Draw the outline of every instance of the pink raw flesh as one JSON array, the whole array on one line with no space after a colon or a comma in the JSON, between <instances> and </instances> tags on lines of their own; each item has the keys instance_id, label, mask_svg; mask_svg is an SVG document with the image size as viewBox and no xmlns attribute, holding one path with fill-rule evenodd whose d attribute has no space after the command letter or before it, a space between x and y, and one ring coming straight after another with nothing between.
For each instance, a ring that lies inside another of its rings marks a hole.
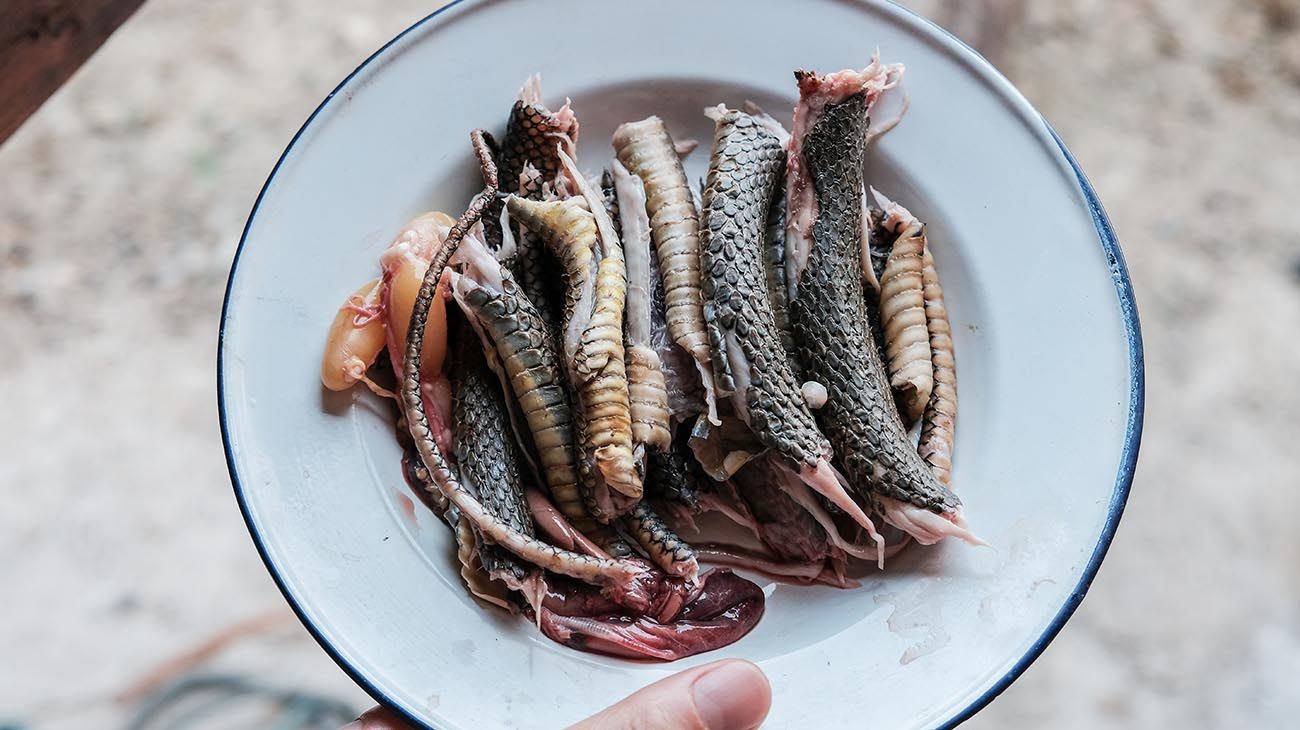
<instances>
[{"instance_id":1,"label":"pink raw flesh","mask_svg":"<svg viewBox=\"0 0 1300 730\"><path fill-rule=\"evenodd\" d=\"M941 515L905 502L886 497L878 497L885 521L909 534L921 545L932 545L947 537L956 537L974 546L988 546L988 544L969 531L966 521L959 510L947 513Z\"/></svg>"},{"instance_id":2,"label":"pink raw flesh","mask_svg":"<svg viewBox=\"0 0 1300 730\"><path fill-rule=\"evenodd\" d=\"M608 559L609 555L570 524L567 520L542 492L529 486L525 491L525 498L535 523L551 542L562 549L584 553L593 557Z\"/></svg>"},{"instance_id":3,"label":"pink raw flesh","mask_svg":"<svg viewBox=\"0 0 1300 730\"><path fill-rule=\"evenodd\" d=\"M712 570L702 576L702 583L676 615L662 622L645 616L634 618L617 612L617 608L585 586L575 586L581 595L559 594L554 587L543 602L538 619L541 631L554 641L578 650L633 659L671 661L724 647L740 639L754 627L763 614L764 595L758 586L726 570Z\"/></svg>"},{"instance_id":4,"label":"pink raw flesh","mask_svg":"<svg viewBox=\"0 0 1300 730\"><path fill-rule=\"evenodd\" d=\"M775 555L739 546L720 543L705 543L694 546L698 557L703 561L754 571L781 581L791 581L803 584L824 584L839 588L854 588L860 585L857 581L838 574L826 565L826 560L783 560Z\"/></svg>"}]
</instances>

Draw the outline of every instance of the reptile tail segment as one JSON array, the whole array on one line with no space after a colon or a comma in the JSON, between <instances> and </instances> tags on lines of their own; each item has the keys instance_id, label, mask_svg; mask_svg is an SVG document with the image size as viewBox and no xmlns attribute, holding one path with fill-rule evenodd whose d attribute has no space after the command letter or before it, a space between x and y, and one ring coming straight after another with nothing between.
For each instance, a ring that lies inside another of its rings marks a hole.
<instances>
[{"instance_id":1,"label":"reptile tail segment","mask_svg":"<svg viewBox=\"0 0 1300 730\"><path fill-rule=\"evenodd\" d=\"M824 76L809 72L796 72L801 98L796 108L788 162L787 286L791 289L791 313L796 341L800 343L805 374L826 387L827 401L818 416L851 483L869 497L888 523L907 532L924 545L950 535L977 544L981 542L966 529L959 499L941 483L911 445L893 401L889 382L870 332L862 287L863 167L869 107L884 90L897 83L902 67L883 65L876 59L863 71L842 71Z\"/></svg>"},{"instance_id":2,"label":"reptile tail segment","mask_svg":"<svg viewBox=\"0 0 1300 730\"><path fill-rule=\"evenodd\" d=\"M521 466L524 461L514 437L506 402L503 398L498 380L488 367L477 335L462 319L448 366L450 383L454 397L452 411L455 436L455 455L459 477L466 488L477 495L486 510L514 530L528 537L534 537L534 525L526 499ZM496 545L486 544L481 535L472 530L468 521L460 521L457 534L471 530L471 540L460 539L462 552L473 546L482 576L524 593L535 607L546 591L541 572L523 563ZM482 589L472 555L462 555L462 575L475 594L488 600L496 599L500 593Z\"/></svg>"},{"instance_id":3,"label":"reptile tail segment","mask_svg":"<svg viewBox=\"0 0 1300 730\"><path fill-rule=\"evenodd\" d=\"M924 225L905 208L887 198L873 188L871 192L882 211L879 227L893 239L879 282L879 313L887 358L886 363L891 382L905 425L915 423L929 400L933 386L933 369L923 291L923 256L926 246Z\"/></svg>"},{"instance_id":4,"label":"reptile tail segment","mask_svg":"<svg viewBox=\"0 0 1300 730\"><path fill-rule=\"evenodd\" d=\"M563 345L569 364L569 378L578 397L581 455L580 465L587 505L597 519L606 523L628 512L642 496L642 486L633 451L632 425L623 338L623 310L626 294L625 264L618 241L598 232L597 214L604 215L603 202L595 206L583 196L545 203L512 197L506 202L509 213L543 239L561 261L567 282L564 321Z\"/></svg>"},{"instance_id":5,"label":"reptile tail segment","mask_svg":"<svg viewBox=\"0 0 1300 730\"><path fill-rule=\"evenodd\" d=\"M706 393L710 420L719 423L714 403L710 348L704 321L700 261L699 220L691 189L672 138L660 117L650 117L641 121L622 124L614 133L613 144L618 161L630 172L641 180L645 190L652 237L663 278L668 330L678 345L692 356L699 370Z\"/></svg>"},{"instance_id":6,"label":"reptile tail segment","mask_svg":"<svg viewBox=\"0 0 1300 730\"><path fill-rule=\"evenodd\" d=\"M520 90L507 120L506 131L497 152L500 170L500 191L532 199L541 199L544 187L553 188L562 168L559 151L573 155L579 131L578 121L567 100L558 110L552 111L542 103L540 74L528 78ZM548 276L547 254L535 237L525 235L518 237L516 249L509 258L512 270L530 300L548 325L553 327L558 320L557 292ZM486 213L484 223L490 249L496 250L502 238L501 219L503 200L495 199Z\"/></svg>"}]
</instances>

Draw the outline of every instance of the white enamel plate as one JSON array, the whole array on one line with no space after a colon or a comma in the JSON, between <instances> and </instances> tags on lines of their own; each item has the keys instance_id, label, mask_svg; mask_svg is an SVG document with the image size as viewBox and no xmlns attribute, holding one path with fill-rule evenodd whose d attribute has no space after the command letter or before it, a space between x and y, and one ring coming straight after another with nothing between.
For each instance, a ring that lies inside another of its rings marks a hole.
<instances>
[{"instance_id":1,"label":"white enamel plate","mask_svg":"<svg viewBox=\"0 0 1300 730\"><path fill-rule=\"evenodd\" d=\"M437 728L559 727L671 672L725 656L752 658L768 673L776 696L770 727L930 727L958 723L990 701L1032 662L1078 606L1110 542L1131 483L1142 417L1142 355L1136 310L1120 251L1087 181L1041 117L979 56L937 28L891 4L842 0L631 3L573 0L562 4L464 0L421 21L372 56L321 104L286 149L252 211L230 276L219 353L220 410L231 476L254 540L288 600L331 656L374 696L420 723ZM768 593L766 615L751 634L725 649L668 665L637 663L580 653L549 642L526 620L475 604L458 579L449 531L411 495L402 478L389 405L364 392L327 396L319 384L319 356L335 309L362 282L377 275L377 256L406 220L427 209L459 213L479 184L468 133L481 125L499 131L522 80L541 71L545 98L554 108L568 95L581 120L580 167L596 170L610 158L609 138L616 124L658 113L677 136L706 142L687 162L692 180L704 173L712 124L701 114L705 105L753 100L787 121L796 96L792 70L863 67L878 46L886 62L902 61L911 110L869 153L868 181L924 219L948 298L958 359L960 402L954 483L973 527L993 548L953 544L909 550L855 590L789 586L756 579Z\"/></svg>"}]
</instances>

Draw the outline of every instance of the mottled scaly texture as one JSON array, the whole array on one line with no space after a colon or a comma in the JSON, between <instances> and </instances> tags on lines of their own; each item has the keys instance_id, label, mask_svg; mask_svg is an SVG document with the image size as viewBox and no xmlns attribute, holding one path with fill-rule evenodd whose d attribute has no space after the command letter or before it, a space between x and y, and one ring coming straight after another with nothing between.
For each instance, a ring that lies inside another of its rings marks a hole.
<instances>
[{"instance_id":1,"label":"mottled scaly texture","mask_svg":"<svg viewBox=\"0 0 1300 730\"><path fill-rule=\"evenodd\" d=\"M690 428L683 426L672 440L669 451L663 452L652 452L647 455L646 491L648 495L682 505L695 511L698 507L700 480L706 478L694 457L689 446Z\"/></svg>"},{"instance_id":2,"label":"mottled scaly texture","mask_svg":"<svg viewBox=\"0 0 1300 730\"><path fill-rule=\"evenodd\" d=\"M702 310L698 217L687 178L675 149L674 143L661 119L651 117L641 121L623 124L615 132L613 143L619 161L631 172L642 180L645 186L653 239L664 283L667 324L673 339L699 363L708 363L709 351Z\"/></svg>"},{"instance_id":3,"label":"mottled scaly texture","mask_svg":"<svg viewBox=\"0 0 1300 730\"><path fill-rule=\"evenodd\" d=\"M413 305L400 381L401 405L413 443L432 482L452 506L490 541L539 567L598 585L610 597L632 610L643 612L651 608L657 579L636 562L593 557L561 549L514 530L487 511L478 498L462 485L438 446L425 408L421 385L421 362L426 324L435 293L448 261L497 192L496 168L481 132L477 130L472 135L476 155L484 174L485 186L452 228L442 249L434 258L426 272ZM508 280L507 290L513 288L513 282Z\"/></svg>"},{"instance_id":4,"label":"mottled scaly texture","mask_svg":"<svg viewBox=\"0 0 1300 730\"><path fill-rule=\"evenodd\" d=\"M828 400L817 415L854 487L883 495L938 513L953 512L961 502L936 479L909 442L895 407L883 367L868 328L862 288L861 261L863 166L867 112L864 95L860 92L825 107L824 115L804 138L802 153L814 186L817 208L812 227L812 248L807 265L797 283L791 309L796 341L800 344L806 374L827 387Z\"/></svg>"},{"instance_id":5,"label":"mottled scaly texture","mask_svg":"<svg viewBox=\"0 0 1300 730\"><path fill-rule=\"evenodd\" d=\"M628 532L651 560L668 574L692 581L698 573L699 566L694 550L668 527L662 518L643 502L637 504L630 513L623 518L623 523Z\"/></svg>"},{"instance_id":6,"label":"mottled scaly texture","mask_svg":"<svg viewBox=\"0 0 1300 730\"><path fill-rule=\"evenodd\" d=\"M542 175L543 182L553 180L560 171L558 145L562 143L571 148L576 141L578 126L571 114L553 112L540 103L519 99L514 104L507 122L506 134L501 141L499 156L499 169L502 192L518 192L517 182L526 162L536 168Z\"/></svg>"},{"instance_id":7,"label":"mottled scaly texture","mask_svg":"<svg viewBox=\"0 0 1300 730\"><path fill-rule=\"evenodd\" d=\"M507 203L509 212L542 238L562 262L567 282L564 320L566 353L570 358L569 374L579 401L582 485L587 507L600 522L608 522L627 512L640 497L643 489L633 453L629 395L624 356L623 333L623 309L626 293L625 267L618 241L609 242L593 273L592 265L601 248L595 218L579 198L541 203L511 197Z\"/></svg>"},{"instance_id":8,"label":"mottled scaly texture","mask_svg":"<svg viewBox=\"0 0 1300 730\"><path fill-rule=\"evenodd\" d=\"M500 143L499 158L502 192L518 194L526 198L539 199L541 194L541 183L553 183L561 168L558 152L560 145L572 150L578 134L578 122L565 105L560 112L552 112L536 98L540 93L539 85L531 79L510 111L505 135ZM558 290L549 272L548 254L534 236L526 233L519 237L517 252L510 265L525 293L549 327L554 330L559 321ZM499 199L488 209L484 226L490 229L499 216L502 203ZM536 171L535 184L524 187L519 183L527 165Z\"/></svg>"},{"instance_id":9,"label":"mottled scaly texture","mask_svg":"<svg viewBox=\"0 0 1300 730\"><path fill-rule=\"evenodd\" d=\"M595 527L582 502L579 491L571 404L562 380L560 361L544 325L532 304L522 293L508 271L502 270L502 292L495 292L485 287L472 287L461 298L463 304L477 320L496 346L499 359L530 430L543 474L556 506L575 527L584 532Z\"/></svg>"},{"instance_id":10,"label":"mottled scaly texture","mask_svg":"<svg viewBox=\"0 0 1300 730\"><path fill-rule=\"evenodd\" d=\"M764 273L771 310L777 334L795 377L800 378L801 374L790 322L785 260L786 248L785 234L786 222L786 198L784 181L777 183L768 214L764 245Z\"/></svg>"},{"instance_id":11,"label":"mottled scaly texture","mask_svg":"<svg viewBox=\"0 0 1300 730\"><path fill-rule=\"evenodd\" d=\"M521 465L523 458L513 434L506 403L502 397L500 381L487 366L478 337L462 319L462 326L456 330L456 343L447 369L453 395L454 452L461 481L477 491L480 501L488 512L517 532L531 537L535 534L533 521L524 494ZM512 556L493 545L482 545L478 556L489 575L508 570L520 580L528 576L529 569Z\"/></svg>"},{"instance_id":12,"label":"mottled scaly texture","mask_svg":"<svg viewBox=\"0 0 1300 730\"><path fill-rule=\"evenodd\" d=\"M932 468L937 478L946 485L951 483L952 460L957 412L957 385L955 367L955 356L950 325L942 291L932 255L927 244L923 256L923 274L925 310L934 370L934 387L922 417L922 428L918 452Z\"/></svg>"},{"instance_id":13,"label":"mottled scaly texture","mask_svg":"<svg viewBox=\"0 0 1300 730\"><path fill-rule=\"evenodd\" d=\"M735 408L765 446L775 450L793 462L815 468L819 459L830 455L830 445L819 431L786 357L770 305L765 267L768 211L786 159L781 139L744 112L726 110L717 117L713 149L703 197L704 211L700 234L702 247L704 310L713 353L714 371L719 393L732 393Z\"/></svg>"}]
</instances>

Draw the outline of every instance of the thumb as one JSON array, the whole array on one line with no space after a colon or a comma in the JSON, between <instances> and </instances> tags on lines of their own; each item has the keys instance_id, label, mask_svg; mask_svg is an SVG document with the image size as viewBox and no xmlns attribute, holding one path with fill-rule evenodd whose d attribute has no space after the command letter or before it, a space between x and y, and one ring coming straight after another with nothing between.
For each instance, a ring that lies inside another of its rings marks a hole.
<instances>
[{"instance_id":1,"label":"thumb","mask_svg":"<svg viewBox=\"0 0 1300 730\"><path fill-rule=\"evenodd\" d=\"M586 720L572 726L569 730L752 730L758 727L768 713L771 701L771 690L767 678L755 664L740 660L722 660L673 675L648 686Z\"/></svg>"}]
</instances>

